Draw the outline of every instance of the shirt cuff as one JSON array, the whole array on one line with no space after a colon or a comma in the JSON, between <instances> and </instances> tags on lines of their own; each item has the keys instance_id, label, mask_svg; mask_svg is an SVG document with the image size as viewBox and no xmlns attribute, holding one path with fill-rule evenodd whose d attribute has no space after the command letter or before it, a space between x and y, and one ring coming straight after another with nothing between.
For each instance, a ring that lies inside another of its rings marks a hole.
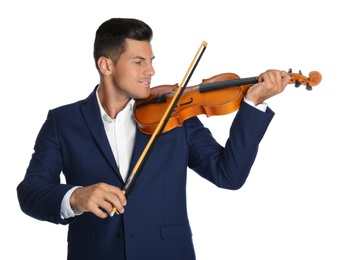
<instances>
[{"instance_id":1,"label":"shirt cuff","mask_svg":"<svg viewBox=\"0 0 339 260\"><path fill-rule=\"evenodd\" d=\"M76 186L71 189L65 194L61 203L61 212L60 210L61 217L62 219L66 219L77 216L77 215L81 215L83 212L72 209L69 202L70 197L74 190L80 187L81 186Z\"/></svg>"},{"instance_id":2,"label":"shirt cuff","mask_svg":"<svg viewBox=\"0 0 339 260\"><path fill-rule=\"evenodd\" d=\"M267 106L267 104L265 103L258 104L256 107L255 104L251 101L247 99L244 97L244 101L248 104L254 107L263 112L266 112Z\"/></svg>"}]
</instances>

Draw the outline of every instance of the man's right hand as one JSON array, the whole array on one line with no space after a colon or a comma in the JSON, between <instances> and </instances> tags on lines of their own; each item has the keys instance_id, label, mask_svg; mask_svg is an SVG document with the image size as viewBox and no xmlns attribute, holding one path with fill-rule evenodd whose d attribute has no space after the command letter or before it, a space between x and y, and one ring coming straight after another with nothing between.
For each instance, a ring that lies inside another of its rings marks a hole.
<instances>
[{"instance_id":1,"label":"man's right hand","mask_svg":"<svg viewBox=\"0 0 339 260\"><path fill-rule=\"evenodd\" d=\"M100 218L104 218L108 217L114 207L115 207L118 212L122 214L124 211L124 207L127 202L126 198L124 194L120 188L104 183L98 183L93 185L85 187L80 187L74 190L70 198L70 204L72 208L80 212L91 212Z\"/></svg>"}]
</instances>

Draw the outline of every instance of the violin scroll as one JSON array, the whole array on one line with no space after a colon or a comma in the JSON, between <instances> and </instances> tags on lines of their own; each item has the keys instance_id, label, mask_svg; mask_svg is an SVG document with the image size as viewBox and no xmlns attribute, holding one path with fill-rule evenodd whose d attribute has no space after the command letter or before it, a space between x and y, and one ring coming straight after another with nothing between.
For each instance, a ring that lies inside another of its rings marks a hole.
<instances>
[{"instance_id":1,"label":"violin scroll","mask_svg":"<svg viewBox=\"0 0 339 260\"><path fill-rule=\"evenodd\" d=\"M289 71L288 71L291 76L291 79L290 84L295 84L295 87L299 87L302 85L306 86L306 89L310 91L313 87L318 85L321 81L322 80L322 76L319 72L315 71L310 71L308 79L306 76L302 75L301 71L299 69L299 73L292 73L292 71L290 68Z\"/></svg>"}]
</instances>

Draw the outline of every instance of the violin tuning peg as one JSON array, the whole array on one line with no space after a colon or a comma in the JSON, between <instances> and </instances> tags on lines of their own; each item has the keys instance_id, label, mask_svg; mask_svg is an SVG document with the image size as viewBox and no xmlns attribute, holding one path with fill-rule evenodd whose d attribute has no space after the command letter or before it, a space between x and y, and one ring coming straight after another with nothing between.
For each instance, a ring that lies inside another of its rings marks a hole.
<instances>
[{"instance_id":1,"label":"violin tuning peg","mask_svg":"<svg viewBox=\"0 0 339 260\"><path fill-rule=\"evenodd\" d=\"M300 87L301 83L300 81L296 80L295 82L295 86L296 88Z\"/></svg>"},{"instance_id":2,"label":"violin tuning peg","mask_svg":"<svg viewBox=\"0 0 339 260\"><path fill-rule=\"evenodd\" d=\"M306 90L311 91L312 90L312 86L311 88L310 84L307 83L306 86Z\"/></svg>"}]
</instances>

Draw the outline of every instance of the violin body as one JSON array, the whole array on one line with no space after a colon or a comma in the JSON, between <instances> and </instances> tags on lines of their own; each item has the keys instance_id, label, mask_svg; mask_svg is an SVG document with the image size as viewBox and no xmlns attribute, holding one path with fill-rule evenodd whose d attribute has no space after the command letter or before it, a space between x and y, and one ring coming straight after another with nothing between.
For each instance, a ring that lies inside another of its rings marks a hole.
<instances>
[{"instance_id":1,"label":"violin body","mask_svg":"<svg viewBox=\"0 0 339 260\"><path fill-rule=\"evenodd\" d=\"M185 120L193 116L205 114L207 117L215 115L224 115L238 110L246 87L242 86L237 88L221 89L204 93L203 96L200 92L199 85L196 86L186 87L179 101L165 127L164 132L171 130L182 125ZM162 116L165 112L169 104L169 100L173 97L177 90L178 84L172 85L162 85L151 88L150 96L146 99L136 101L135 114L135 118L138 123L139 128L143 133L151 134L157 126ZM207 79L202 80L202 84L210 83L211 82L239 79L239 76L233 73L223 73ZM159 103L147 103L156 99L160 100ZM142 106L139 105L146 103L148 105Z\"/></svg>"},{"instance_id":2,"label":"violin body","mask_svg":"<svg viewBox=\"0 0 339 260\"><path fill-rule=\"evenodd\" d=\"M216 115L225 115L233 112L239 109L244 96L247 92L248 88L257 83L257 77L245 78L241 79L236 73L222 73L207 79L202 80L201 84L185 88L182 93L180 99L176 105L165 126L163 132L169 131L176 127L180 127L184 121L191 117L204 114L208 117ZM152 134L158 125L160 120L169 106L171 100L179 87L177 83L173 85L162 85L151 88L150 96L146 99L140 100L136 100L134 111L134 115L140 130L146 134ZM299 74L290 72L291 78L290 84L295 84L295 86L305 85L308 90L320 83L322 78L320 72L311 71L308 78L302 75L300 71Z\"/></svg>"}]
</instances>

